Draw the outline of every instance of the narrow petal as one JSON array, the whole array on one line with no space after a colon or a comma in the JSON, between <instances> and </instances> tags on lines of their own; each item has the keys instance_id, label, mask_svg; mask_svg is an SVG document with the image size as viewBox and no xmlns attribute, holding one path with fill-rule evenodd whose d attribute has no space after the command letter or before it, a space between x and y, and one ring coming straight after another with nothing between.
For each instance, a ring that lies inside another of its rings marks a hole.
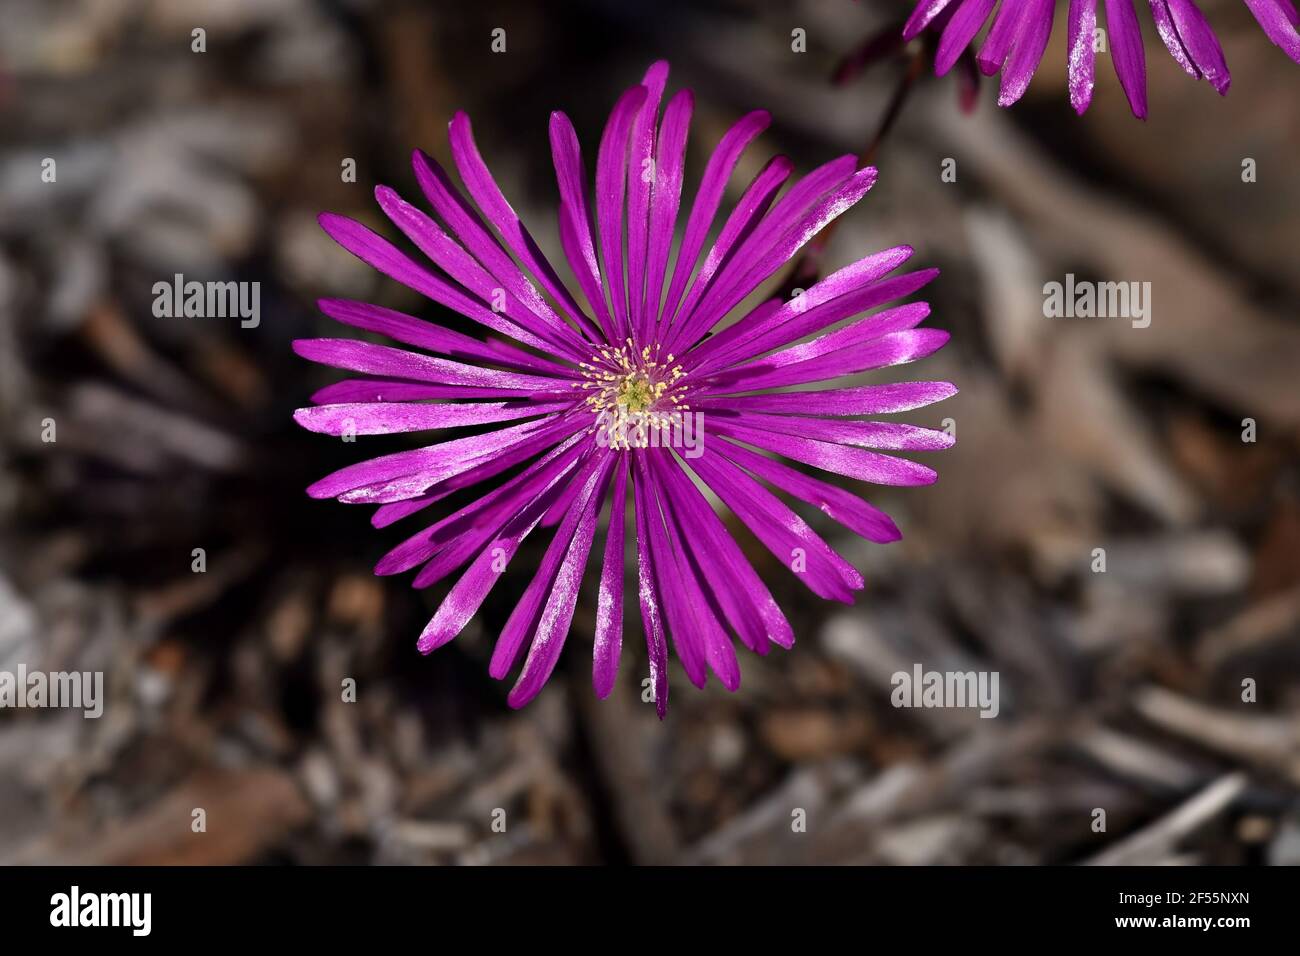
<instances>
[{"instance_id":1,"label":"narrow petal","mask_svg":"<svg viewBox=\"0 0 1300 956\"><path fill-rule=\"evenodd\" d=\"M625 518L627 482L626 456L622 455L617 462L598 598L593 654L593 688L598 698L605 699L612 690L617 676L622 644Z\"/></svg>"},{"instance_id":2,"label":"narrow petal","mask_svg":"<svg viewBox=\"0 0 1300 956\"><path fill-rule=\"evenodd\" d=\"M773 555L819 597L852 604L852 592L864 586L861 575L805 523L797 514L738 467L707 447L700 457L691 461L690 466L706 484L755 535Z\"/></svg>"},{"instance_id":3,"label":"narrow petal","mask_svg":"<svg viewBox=\"0 0 1300 956\"><path fill-rule=\"evenodd\" d=\"M647 646L651 684L658 716L662 720L666 715L668 696L667 661L667 648L661 603L655 582L656 574L649 548L649 522L652 491L648 486L644 463L639 461L640 456L634 456L638 461L637 475L633 484L638 556L638 594Z\"/></svg>"},{"instance_id":4,"label":"narrow petal","mask_svg":"<svg viewBox=\"0 0 1300 956\"><path fill-rule=\"evenodd\" d=\"M712 384L701 387L705 394L750 391L828 380L868 370L909 363L928 356L946 344L950 336L943 330L922 328L890 333L871 340L859 348L841 349L788 365L774 364L764 371L757 371L769 359L760 360L760 364L751 374L721 378L716 386Z\"/></svg>"},{"instance_id":5,"label":"narrow petal","mask_svg":"<svg viewBox=\"0 0 1300 956\"><path fill-rule=\"evenodd\" d=\"M302 408L295 411L294 420L309 431L338 436L347 433L358 435L393 434L498 422L539 416L571 408L571 402L537 403L529 401L504 402L425 404L381 402L377 403L346 403Z\"/></svg>"},{"instance_id":6,"label":"narrow petal","mask_svg":"<svg viewBox=\"0 0 1300 956\"><path fill-rule=\"evenodd\" d=\"M1206 79L1221 95L1226 95L1231 79L1224 55L1213 30L1206 18L1192 0L1150 0L1150 5L1157 29L1169 52L1184 70L1194 77Z\"/></svg>"},{"instance_id":7,"label":"narrow petal","mask_svg":"<svg viewBox=\"0 0 1300 956\"><path fill-rule=\"evenodd\" d=\"M598 469L588 477L574 507L559 528L533 581L546 581L546 593L538 595L544 602L521 673L506 700L515 709L524 705L538 694L553 671L570 628L586 564L593 542L596 520L616 455L607 452ZM500 679L507 673L517 653L517 648L511 648L509 621L494 652L489 673ZM521 602L510 618L529 616L525 602ZM548 566L552 561L558 565L553 572Z\"/></svg>"},{"instance_id":8,"label":"narrow petal","mask_svg":"<svg viewBox=\"0 0 1300 956\"><path fill-rule=\"evenodd\" d=\"M1024 5L1027 0L1002 0L993 21L993 25L976 57L980 71L989 77L1002 69L1021 26L1027 9Z\"/></svg>"},{"instance_id":9,"label":"narrow petal","mask_svg":"<svg viewBox=\"0 0 1300 956\"><path fill-rule=\"evenodd\" d=\"M952 0L920 0L904 27L903 36L905 40L911 40L917 36L941 13L948 7ZM957 0L960 4L961 0Z\"/></svg>"},{"instance_id":10,"label":"narrow petal","mask_svg":"<svg viewBox=\"0 0 1300 956\"><path fill-rule=\"evenodd\" d=\"M486 433L383 456L343 468L309 486L308 494L316 498L338 497L342 500L364 503L381 503L406 499L423 493L439 482L472 466L495 457L519 441L550 426L551 430L567 426L563 420L529 422Z\"/></svg>"},{"instance_id":11,"label":"narrow petal","mask_svg":"<svg viewBox=\"0 0 1300 956\"><path fill-rule=\"evenodd\" d=\"M738 418L747 427L845 445L886 450L927 451L941 450L951 447L954 443L952 436L946 432L903 423L850 421L825 419L808 416L784 416L750 412Z\"/></svg>"},{"instance_id":12,"label":"narrow petal","mask_svg":"<svg viewBox=\"0 0 1300 956\"><path fill-rule=\"evenodd\" d=\"M324 387L313 394L310 399L316 404L332 404L350 402L402 402L441 399L454 399L469 400L507 398L519 398L519 390L511 388L483 388L455 385L434 385L391 379L368 378L364 379L346 379Z\"/></svg>"},{"instance_id":13,"label":"narrow petal","mask_svg":"<svg viewBox=\"0 0 1300 956\"><path fill-rule=\"evenodd\" d=\"M1272 42L1284 51L1294 61L1300 64L1300 14L1290 0L1245 0L1246 4Z\"/></svg>"},{"instance_id":14,"label":"narrow petal","mask_svg":"<svg viewBox=\"0 0 1300 956\"><path fill-rule=\"evenodd\" d=\"M878 173L874 167L866 167L831 189L791 219L784 204L798 193L799 184L778 203L764 221L742 245L701 301L691 324L691 337L682 336L685 342L701 336L794 257L798 250L829 223L858 202L874 185Z\"/></svg>"},{"instance_id":15,"label":"narrow petal","mask_svg":"<svg viewBox=\"0 0 1300 956\"><path fill-rule=\"evenodd\" d=\"M663 614L676 656L691 683L700 688L705 687L708 673L700 624L686 604L686 587L678 563L676 549L670 545L664 527L665 520L660 503L661 496L655 477L648 472L647 453L637 453L634 461L639 482L638 491L644 493L644 521L647 551L651 559Z\"/></svg>"},{"instance_id":16,"label":"narrow petal","mask_svg":"<svg viewBox=\"0 0 1300 956\"><path fill-rule=\"evenodd\" d=\"M505 317L486 308L459 289L444 281L416 263L385 239L354 220L333 213L322 213L317 219L323 230L345 249L380 272L437 302L495 331L549 353L554 352L554 347L538 336Z\"/></svg>"},{"instance_id":17,"label":"narrow petal","mask_svg":"<svg viewBox=\"0 0 1300 956\"><path fill-rule=\"evenodd\" d=\"M712 589L700 586L707 576L699 554L686 543L695 536L686 529L678 508L660 479L656 477L655 485L664 519L670 548L669 559L675 566L677 585L673 592L680 604L684 624L698 639L706 664L727 690L734 692L739 688L741 677L738 659L730 637L721 622L725 616ZM664 455L654 455L655 459L664 459Z\"/></svg>"},{"instance_id":18,"label":"narrow petal","mask_svg":"<svg viewBox=\"0 0 1300 956\"><path fill-rule=\"evenodd\" d=\"M768 208L776 193L792 171L793 165L787 158L779 156L770 160L753 180L728 218L717 240L699 270L680 313L690 317L683 325L679 335L673 337L672 341L691 341L699 336L698 325L692 311L697 299L708 287L719 267L725 264L738 243L749 235Z\"/></svg>"},{"instance_id":19,"label":"narrow petal","mask_svg":"<svg viewBox=\"0 0 1300 956\"><path fill-rule=\"evenodd\" d=\"M1068 81L1071 103L1077 114L1082 115L1090 105L1095 83L1095 65L1096 55L1095 44L1097 24L1096 11L1096 0L1071 0L1068 15Z\"/></svg>"},{"instance_id":20,"label":"narrow petal","mask_svg":"<svg viewBox=\"0 0 1300 956\"><path fill-rule=\"evenodd\" d=\"M535 314L505 288L468 252L442 230L426 213L404 200L392 189L382 185L375 188L376 200L385 214L418 248L453 279L494 311L503 313L517 324L551 344L552 350L570 357L583 357L588 348L573 329L564 323L548 307L543 315Z\"/></svg>"},{"instance_id":21,"label":"narrow petal","mask_svg":"<svg viewBox=\"0 0 1300 956\"><path fill-rule=\"evenodd\" d=\"M723 607L732 626L748 647L760 654L766 654L772 642L786 649L794 644L793 630L769 591L711 506L678 463L663 455L652 457L651 461L665 487L669 488L675 505L684 510L697 550L712 557L699 565Z\"/></svg>"},{"instance_id":22,"label":"narrow petal","mask_svg":"<svg viewBox=\"0 0 1300 956\"><path fill-rule=\"evenodd\" d=\"M424 563L456 536L475 529L489 529L494 534L503 522L493 522L493 515L505 509L507 516L515 514L522 503L534 498L551 479L572 467L585 450L577 445L577 436L572 436L503 484L437 522L415 533L381 558L375 567L374 573L381 576L401 573Z\"/></svg>"},{"instance_id":23,"label":"narrow petal","mask_svg":"<svg viewBox=\"0 0 1300 956\"><path fill-rule=\"evenodd\" d=\"M514 441L509 448L438 483L434 490L415 498L380 506L372 517L372 526L382 528L460 490L471 487L550 449L563 450L588 433L571 416L561 415L544 422L543 426Z\"/></svg>"},{"instance_id":24,"label":"narrow petal","mask_svg":"<svg viewBox=\"0 0 1300 956\"><path fill-rule=\"evenodd\" d=\"M484 162L474 140L468 115L457 113L449 125L449 138L453 160L469 193L515 255L524 262L556 301L566 308L572 318L591 334L591 325L501 191Z\"/></svg>"},{"instance_id":25,"label":"narrow petal","mask_svg":"<svg viewBox=\"0 0 1300 956\"><path fill-rule=\"evenodd\" d=\"M1147 115L1147 97L1144 47L1139 24L1131 0L1105 0L1105 6L1112 58L1117 75L1135 116L1144 120Z\"/></svg>"},{"instance_id":26,"label":"narrow petal","mask_svg":"<svg viewBox=\"0 0 1300 956\"><path fill-rule=\"evenodd\" d=\"M511 366L569 378L581 378L577 370L536 356L503 342L486 343L427 321L396 311L367 303L341 299L320 299L317 306L327 315L346 325L383 335L396 341L460 359L470 359Z\"/></svg>"},{"instance_id":27,"label":"narrow petal","mask_svg":"<svg viewBox=\"0 0 1300 956\"><path fill-rule=\"evenodd\" d=\"M667 62L657 61L647 71L641 85L649 92L633 124L627 180L627 222L628 306L630 331L644 328L645 285L649 239L650 213L653 185L658 173L654 165L656 131L658 112L669 70Z\"/></svg>"},{"instance_id":28,"label":"narrow petal","mask_svg":"<svg viewBox=\"0 0 1300 956\"><path fill-rule=\"evenodd\" d=\"M421 653L428 653L456 637L477 611L516 553L521 542L535 527L559 488L558 476L511 519L493 539L486 545L449 592L420 636L417 645ZM590 457L575 480L585 481L600 460Z\"/></svg>"},{"instance_id":29,"label":"narrow petal","mask_svg":"<svg viewBox=\"0 0 1300 956\"><path fill-rule=\"evenodd\" d=\"M491 369L434 357L360 340L323 338L295 340L292 344L295 352L305 358L321 364L374 375L428 382L434 384L513 389L541 394L572 394L572 381L510 371Z\"/></svg>"},{"instance_id":30,"label":"narrow petal","mask_svg":"<svg viewBox=\"0 0 1300 956\"><path fill-rule=\"evenodd\" d=\"M935 58L935 66L936 74L942 76L948 73L971 43L976 35L988 20L997 0L964 0L943 31Z\"/></svg>"},{"instance_id":31,"label":"narrow petal","mask_svg":"<svg viewBox=\"0 0 1300 956\"><path fill-rule=\"evenodd\" d=\"M913 253L912 247L900 246L865 257L825 278L803 293L759 315L759 309L720 331L691 350L683 359L684 367L699 374L798 340L806 335L856 313L843 309L853 307L860 311L871 306L858 306L858 300L843 300L833 311L825 310L796 325L791 321L797 316L804 317L825 304L871 285L909 259ZM879 290L907 287L905 282L897 286L881 286ZM811 324L822 316L828 317L823 325Z\"/></svg>"},{"instance_id":32,"label":"narrow petal","mask_svg":"<svg viewBox=\"0 0 1300 956\"><path fill-rule=\"evenodd\" d=\"M710 378L710 388L724 382L745 383L748 376L806 361L844 349L850 349L895 332L912 329L930 315L929 303L917 302L888 309L855 321L819 337L734 366Z\"/></svg>"},{"instance_id":33,"label":"narrow petal","mask_svg":"<svg viewBox=\"0 0 1300 956\"><path fill-rule=\"evenodd\" d=\"M595 315L597 321L606 336L614 336L613 320L607 307L591 229L586 196L586 173L576 132L568 116L557 110L551 114L549 132L557 184L561 199L558 211L558 223L561 241L571 268Z\"/></svg>"},{"instance_id":34,"label":"narrow petal","mask_svg":"<svg viewBox=\"0 0 1300 956\"><path fill-rule=\"evenodd\" d=\"M715 451L782 491L817 507L834 520L870 541L884 543L899 540L902 536L896 525L888 515L849 492L816 478L807 475L781 462L763 456L729 440L725 440Z\"/></svg>"},{"instance_id":35,"label":"narrow petal","mask_svg":"<svg viewBox=\"0 0 1300 956\"><path fill-rule=\"evenodd\" d=\"M1004 66L998 104L1005 107L1012 105L1022 97L1035 73L1045 51L1052 29L1055 0L1026 0L1027 6L1012 49Z\"/></svg>"},{"instance_id":36,"label":"narrow petal","mask_svg":"<svg viewBox=\"0 0 1300 956\"><path fill-rule=\"evenodd\" d=\"M700 251L706 239L729 178L746 147L770 122L770 114L765 111L755 111L748 114L730 128L710 155L688 219L661 316L661 321L669 320L675 315L683 293L696 265Z\"/></svg>"},{"instance_id":37,"label":"narrow petal","mask_svg":"<svg viewBox=\"0 0 1300 956\"><path fill-rule=\"evenodd\" d=\"M412 155L412 165L417 181L429 202L447 224L451 232L503 287L507 289L535 315L557 325L559 320L549 304L515 262L501 247L472 207L456 188L440 165L418 148ZM590 337L598 336L598 331L557 277L514 212L496 190L487 190L487 201L504 225L501 233L510 236L510 246L534 272L548 293L554 297L567 316ZM474 174L482 192L486 190L485 167L480 172L481 158L476 161L477 152L465 117L463 130L462 157Z\"/></svg>"},{"instance_id":38,"label":"narrow petal","mask_svg":"<svg viewBox=\"0 0 1300 956\"><path fill-rule=\"evenodd\" d=\"M783 435L748 427L740 423L715 418L709 422L709 430L833 473L878 484L894 486L912 486L933 484L938 477L933 469L912 461L861 449L789 435Z\"/></svg>"},{"instance_id":39,"label":"narrow petal","mask_svg":"<svg viewBox=\"0 0 1300 956\"><path fill-rule=\"evenodd\" d=\"M694 399L692 406L707 409L716 404L743 412L751 410L784 413L806 413L812 406L820 416L844 416L893 413L912 410L943 400L957 393L957 389L948 382L903 382L839 389L728 396L724 399Z\"/></svg>"},{"instance_id":40,"label":"narrow petal","mask_svg":"<svg viewBox=\"0 0 1300 956\"><path fill-rule=\"evenodd\" d=\"M627 91L616 104L610 116L600 143L597 160L595 201L597 227L600 240L600 260L613 315L615 340L620 342L629 335L628 295L623 266L623 238L629 145L634 121L646 100L648 92L642 85Z\"/></svg>"},{"instance_id":41,"label":"narrow petal","mask_svg":"<svg viewBox=\"0 0 1300 956\"><path fill-rule=\"evenodd\" d=\"M669 103L665 111L657 144L650 222L647 274L643 310L642 342L653 339L652 329L658 324L667 269L679 210L684 173L687 136L694 107L694 98L689 90L681 90Z\"/></svg>"}]
</instances>

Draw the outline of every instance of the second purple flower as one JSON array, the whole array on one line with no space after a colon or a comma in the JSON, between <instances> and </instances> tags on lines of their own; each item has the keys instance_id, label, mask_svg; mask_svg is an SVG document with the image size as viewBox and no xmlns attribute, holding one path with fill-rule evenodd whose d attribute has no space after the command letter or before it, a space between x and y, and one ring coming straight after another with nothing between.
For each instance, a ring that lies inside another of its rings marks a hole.
<instances>
[{"instance_id":1,"label":"second purple flower","mask_svg":"<svg viewBox=\"0 0 1300 956\"><path fill-rule=\"evenodd\" d=\"M987 24L991 23L976 57L980 68L987 76L1002 72L999 104L1007 107L1022 97L1042 59L1052 30L1056 0L975 0L920 0L904 29L904 38L910 40L928 28L941 32L935 71L944 75ZM1220 44L1209 22L1193 0L1148 0L1157 31L1174 60L1192 77L1206 80L1221 94L1226 94L1231 78ZM1117 75L1135 116L1147 118L1145 50L1133 0L1102 0L1110 49ZM1098 0L1070 0L1068 12L1068 73L1071 104L1080 115L1091 105L1097 52ZM1291 0L1243 0L1270 39L1294 61L1300 64L1300 16Z\"/></svg>"}]
</instances>

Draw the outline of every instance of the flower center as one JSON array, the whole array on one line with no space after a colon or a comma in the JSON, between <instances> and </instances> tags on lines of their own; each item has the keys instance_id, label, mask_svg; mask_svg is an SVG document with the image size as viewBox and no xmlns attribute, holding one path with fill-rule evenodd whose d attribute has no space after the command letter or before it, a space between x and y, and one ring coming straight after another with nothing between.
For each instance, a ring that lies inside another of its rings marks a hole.
<instances>
[{"instance_id":1,"label":"flower center","mask_svg":"<svg viewBox=\"0 0 1300 956\"><path fill-rule=\"evenodd\" d=\"M625 377L618 386L615 397L615 403L629 413L636 414L646 411L656 400L656 389L649 376L642 372L635 372Z\"/></svg>"},{"instance_id":2,"label":"flower center","mask_svg":"<svg viewBox=\"0 0 1300 956\"><path fill-rule=\"evenodd\" d=\"M661 358L659 345L643 347L638 354L629 338L622 347L602 346L589 362L581 365L584 380L573 384L589 392L585 402L597 416L597 427L606 428L613 448L637 447L626 435L644 434L644 429L670 427L676 417L690 407L682 402L686 390L681 381L685 375L671 353Z\"/></svg>"}]
</instances>

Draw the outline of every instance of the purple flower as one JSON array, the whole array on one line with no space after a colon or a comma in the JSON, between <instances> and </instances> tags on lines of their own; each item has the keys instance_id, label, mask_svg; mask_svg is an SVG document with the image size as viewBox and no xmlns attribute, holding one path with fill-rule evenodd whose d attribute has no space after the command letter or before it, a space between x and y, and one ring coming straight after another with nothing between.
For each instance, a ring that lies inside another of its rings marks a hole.
<instances>
[{"instance_id":1,"label":"purple flower","mask_svg":"<svg viewBox=\"0 0 1300 956\"><path fill-rule=\"evenodd\" d=\"M904 28L903 37L910 40L929 27L942 32L935 63L938 75L946 74L992 16L992 23L977 54L977 63L986 76L1002 72L999 104L1007 107L1022 97L1040 62L1051 33L1056 0L1003 0L994 15L995 0L921 0ZM1220 94L1226 94L1231 78L1221 47L1207 19L1192 0L1148 0L1158 32L1173 58L1191 77L1207 80ZM1132 0L1103 0L1110 50L1115 70L1135 116L1147 117L1145 57L1142 36ZM1068 71L1071 103L1080 115L1090 106L1094 83L1098 0L1070 0L1068 15ZM1300 64L1300 18L1291 0L1244 0L1270 39L1294 61Z\"/></svg>"},{"instance_id":2,"label":"purple flower","mask_svg":"<svg viewBox=\"0 0 1300 956\"><path fill-rule=\"evenodd\" d=\"M741 305L819 230L862 198L877 176L849 155L832 160L779 192L793 170L789 159L774 157L755 176L705 251L721 198L746 146L769 124L767 112L752 112L731 127L710 155L690 210L681 204L685 150L694 97L681 90L659 112L669 68L658 62L615 105L601 138L596 166L593 232L578 139L567 115L552 113L550 137L560 196L559 237L588 309L567 289L502 194L481 157L464 113L449 123L451 153L468 198L424 152L413 154L414 175L437 219L382 186L375 193L383 213L436 267L414 259L358 222L327 212L319 222L336 242L373 267L496 334L480 340L389 309L354 301L322 300L321 311L339 321L423 352L351 339L295 341L298 355L360 374L325 388L294 418L309 430L331 434L386 434L479 425L495 427L346 467L309 487L310 496L379 506L372 523L381 528L461 491L507 475L497 486L412 536L379 560L378 575L418 569L413 585L424 588L464 568L417 642L425 654L453 639L474 616L524 539L540 525L557 529L539 565L496 642L489 673L503 679L528 650L508 703L520 707L541 691L565 642L605 501L611 509L601 562L592 678L598 696L610 694L622 643L625 513L633 510L640 604L658 713L666 712L668 640L692 682L702 687L710 670L732 691L741 679L730 633L759 654L794 643L791 625L689 472L710 489L814 594L850 604L863 578L772 490L806 502L864 538L885 543L901 537L891 518L847 491L767 455L771 453L838 475L885 485L927 485L937 477L929 467L884 452L941 449L952 443L945 432L858 417L909 411L955 394L948 382L921 382L776 392L923 358L947 342L947 332L919 327L929 309L920 302L864 313L916 292L938 273L932 269L891 276L913 253L901 246L860 259L791 299ZM688 213L676 260L670 255L679 211Z\"/></svg>"}]
</instances>

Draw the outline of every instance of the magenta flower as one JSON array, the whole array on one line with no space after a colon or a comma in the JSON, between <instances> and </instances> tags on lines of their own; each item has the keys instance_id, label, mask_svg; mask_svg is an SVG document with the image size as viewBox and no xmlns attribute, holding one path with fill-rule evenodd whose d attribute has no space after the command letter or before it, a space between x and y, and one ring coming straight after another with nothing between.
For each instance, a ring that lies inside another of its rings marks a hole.
<instances>
[{"instance_id":1,"label":"magenta flower","mask_svg":"<svg viewBox=\"0 0 1300 956\"><path fill-rule=\"evenodd\" d=\"M424 654L452 640L474 616L525 538L539 526L557 528L540 564L496 642L489 673L502 680L528 647L509 705L520 707L541 691L565 643L604 502L611 502L598 591L592 683L601 698L613 689L622 644L625 516L630 502L634 517L640 607L658 713L667 709L667 640L693 683L702 687L710 670L732 691L741 679L731 633L759 654L794 643L791 625L691 475L692 471L814 594L850 604L862 576L767 486L817 508L862 537L883 543L901 537L891 518L847 491L768 456L772 453L838 475L885 485L928 485L937 475L926 466L881 451L942 449L952 443L945 432L856 417L912 410L956 393L948 382L912 382L803 391L776 391L918 360L942 347L948 333L919 326L930 310L919 301L861 315L915 292L935 277L933 269L889 277L913 252L900 246L860 259L790 300L741 305L819 230L862 198L877 176L846 155L819 167L777 195L793 170L786 157L772 158L753 178L701 261L725 188L745 148L770 122L761 110L741 118L710 154L674 260L670 255L679 212L692 93L681 90L659 111L669 69L659 62L615 104L599 144L593 231L578 140L567 115L552 113L550 137L560 196L559 237L588 309L567 289L493 181L462 113L449 123L451 153L468 197L421 151L413 155L414 174L437 220L382 185L375 192L383 213L433 264L419 262L355 221L326 212L320 224L341 246L385 274L485 327L494 336L480 340L380 306L324 299L320 309L340 322L424 351L348 339L300 339L294 349L310 360L360 374L322 389L294 418L307 429L328 434L381 434L512 423L349 466L311 485L311 496L380 506L372 521L378 528L509 472L497 486L408 538L378 562L376 574L416 571L414 586L426 587L464 568L418 640ZM710 335L732 313L740 318Z\"/></svg>"},{"instance_id":2,"label":"magenta flower","mask_svg":"<svg viewBox=\"0 0 1300 956\"><path fill-rule=\"evenodd\" d=\"M1004 0L993 14L997 0L921 0L904 28L904 39L911 39L929 27L942 32L935 64L937 74L946 74L992 16L992 23L976 56L979 67L986 76L1002 71L999 105L1009 106L1023 95L1042 59L1052 28L1056 0ZM1221 94L1226 94L1231 78L1221 47L1209 23L1193 0L1148 0L1158 32L1175 61L1192 77L1206 80ZM1120 83L1136 116L1147 117L1146 74L1143 40L1132 0L1104 0L1109 48ZM1068 15L1068 71L1071 103L1080 115L1090 106L1095 76L1095 38L1098 0L1070 0ZM1291 0L1244 0L1270 39L1294 61L1300 64L1300 18Z\"/></svg>"}]
</instances>

